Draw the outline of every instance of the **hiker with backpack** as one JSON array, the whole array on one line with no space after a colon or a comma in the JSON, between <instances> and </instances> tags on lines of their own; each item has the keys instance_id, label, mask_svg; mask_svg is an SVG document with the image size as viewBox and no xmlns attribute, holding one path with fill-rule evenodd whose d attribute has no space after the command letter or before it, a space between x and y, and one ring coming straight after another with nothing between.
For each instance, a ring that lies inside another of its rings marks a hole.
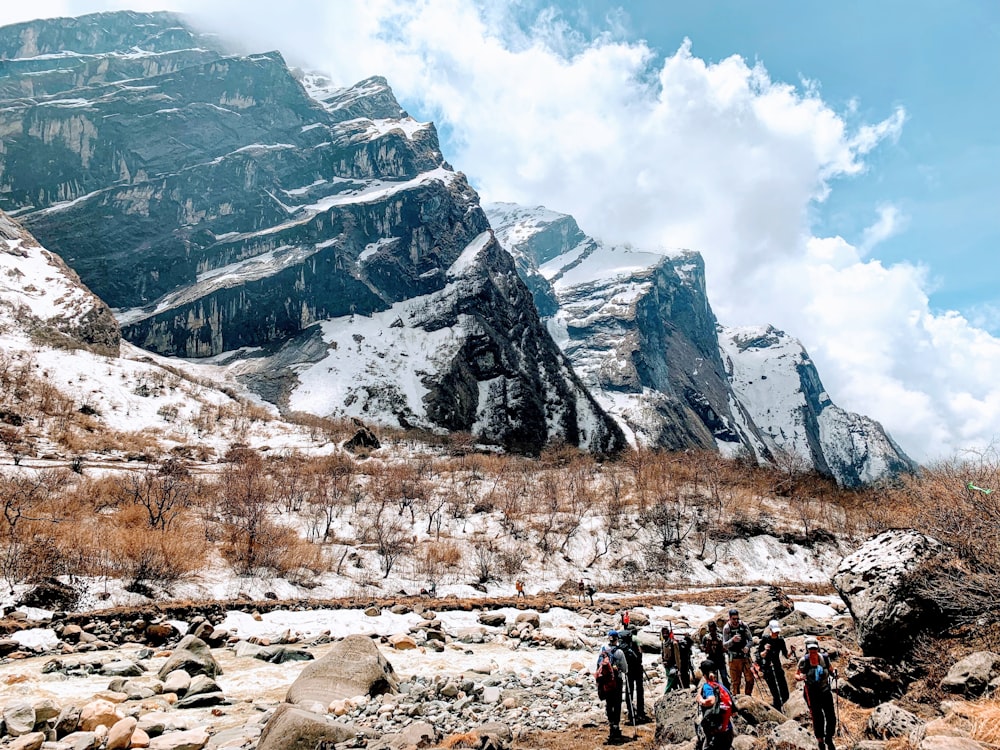
<instances>
[{"instance_id":1,"label":"hiker with backpack","mask_svg":"<svg viewBox=\"0 0 1000 750\"><path fill-rule=\"evenodd\" d=\"M620 728L621 707L623 694L622 690L629 671L625 655L619 645L619 634L615 629L608 632L609 641L598 653L595 677L599 699L605 702L605 707L609 725L608 744L619 744L624 741Z\"/></svg>"},{"instance_id":2,"label":"hiker with backpack","mask_svg":"<svg viewBox=\"0 0 1000 750\"><path fill-rule=\"evenodd\" d=\"M596 592L596 587L591 583L587 583L585 591L586 595L589 597L590 605L593 606L594 604L594 595Z\"/></svg>"},{"instance_id":3,"label":"hiker with backpack","mask_svg":"<svg viewBox=\"0 0 1000 750\"><path fill-rule=\"evenodd\" d=\"M745 694L751 695L755 680L753 672L751 657L752 635L748 626L740 620L738 609L732 608L729 612L729 618L723 629L722 636L723 644L729 656L729 675L731 682L733 694L738 694L741 686L741 680L745 677Z\"/></svg>"},{"instance_id":4,"label":"hiker with backpack","mask_svg":"<svg viewBox=\"0 0 1000 750\"><path fill-rule=\"evenodd\" d=\"M525 598L524 585L523 581L519 578L515 583L516 594L516 598Z\"/></svg>"},{"instance_id":5,"label":"hiker with backpack","mask_svg":"<svg viewBox=\"0 0 1000 750\"><path fill-rule=\"evenodd\" d=\"M631 699L628 704L630 709L629 722L634 725L639 724L645 724L651 721L645 711L644 686L644 674L642 664L642 654L639 645L635 640L635 632L627 629L620 632L620 644L628 665L626 690Z\"/></svg>"},{"instance_id":6,"label":"hiker with backpack","mask_svg":"<svg viewBox=\"0 0 1000 750\"><path fill-rule=\"evenodd\" d=\"M757 661L772 696L772 705L776 710L781 711L783 706L789 699L789 691L781 659L783 655L787 659L789 655L785 641L780 635L780 625L775 619L769 623L768 635L759 641L757 653Z\"/></svg>"},{"instance_id":7,"label":"hiker with backpack","mask_svg":"<svg viewBox=\"0 0 1000 750\"><path fill-rule=\"evenodd\" d=\"M666 678L665 693L681 688L681 681L680 668L681 660L680 647L669 624L661 627L661 657Z\"/></svg>"},{"instance_id":8,"label":"hiker with backpack","mask_svg":"<svg viewBox=\"0 0 1000 750\"><path fill-rule=\"evenodd\" d=\"M690 635L685 629L679 632L675 631L675 639L678 645L679 659L679 665L678 665L680 681L683 688L688 689L696 682L695 673L692 664L692 651L694 646L694 642Z\"/></svg>"},{"instance_id":9,"label":"hiker with backpack","mask_svg":"<svg viewBox=\"0 0 1000 750\"><path fill-rule=\"evenodd\" d=\"M697 750L731 750L734 738L734 732L732 720L734 707L732 695L718 680L719 668L710 660L706 660L701 663L703 681L698 691L698 701L701 711L700 721L696 725L696 732L698 739Z\"/></svg>"},{"instance_id":10,"label":"hiker with backpack","mask_svg":"<svg viewBox=\"0 0 1000 750\"><path fill-rule=\"evenodd\" d=\"M712 619L708 624L708 629L706 635L702 638L701 645L701 649L709 660L718 666L719 676L727 689L731 689L728 674L725 668L726 660L726 652L724 644L716 622Z\"/></svg>"},{"instance_id":11,"label":"hiker with backpack","mask_svg":"<svg viewBox=\"0 0 1000 750\"><path fill-rule=\"evenodd\" d=\"M805 640L806 656L799 661L795 680L803 683L803 693L811 715L814 733L818 743L819 750L836 750L833 739L837 728L837 720L833 693L830 683L830 676L837 677L837 670L831 670L829 658L826 653L820 651L818 641L811 637Z\"/></svg>"}]
</instances>

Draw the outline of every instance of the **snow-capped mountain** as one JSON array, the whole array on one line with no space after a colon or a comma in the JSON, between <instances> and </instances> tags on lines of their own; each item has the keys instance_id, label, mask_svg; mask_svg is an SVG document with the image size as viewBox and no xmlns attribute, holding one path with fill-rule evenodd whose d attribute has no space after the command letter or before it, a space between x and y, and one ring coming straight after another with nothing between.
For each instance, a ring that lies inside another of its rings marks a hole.
<instances>
[{"instance_id":1,"label":"snow-capped mountain","mask_svg":"<svg viewBox=\"0 0 1000 750\"><path fill-rule=\"evenodd\" d=\"M0 29L0 54L10 75L1 92L0 208L10 212L78 272L85 283L115 309L127 340L163 355L204 358L237 351L245 358L230 365L257 391L280 406L325 415L351 415L407 426L469 431L507 447L535 451L553 439L604 452L625 446L621 432L587 392L541 324L509 259L496 245L474 190L443 159L433 124L414 122L399 106L383 78L369 79L347 89L331 89L318 78L293 74L278 53L233 56L171 14L109 13L55 21L36 21ZM350 352L347 364L331 351Z\"/></svg>"},{"instance_id":2,"label":"snow-capped mountain","mask_svg":"<svg viewBox=\"0 0 1000 750\"><path fill-rule=\"evenodd\" d=\"M874 483L883 478L915 470L915 465L877 422L869 417L846 411L834 404L824 388L814 364L799 341L770 326L758 327L720 328L719 340L729 377L737 397L774 451L782 450L799 457L822 473L833 476L844 486L856 486Z\"/></svg>"},{"instance_id":3,"label":"snow-capped mountain","mask_svg":"<svg viewBox=\"0 0 1000 750\"><path fill-rule=\"evenodd\" d=\"M716 448L731 456L743 450L759 460L773 460L780 452L799 457L800 465L834 477L844 486L855 486L914 469L913 463L874 420L836 408L823 389L818 374L800 343L773 329L725 329L717 324L706 293L703 261L699 254L684 250L651 252L626 246L612 246L584 234L572 217L542 208L527 208L512 204L492 204L485 208L499 240L511 253L553 335L599 403L616 418L633 443L671 448Z\"/></svg>"}]
</instances>

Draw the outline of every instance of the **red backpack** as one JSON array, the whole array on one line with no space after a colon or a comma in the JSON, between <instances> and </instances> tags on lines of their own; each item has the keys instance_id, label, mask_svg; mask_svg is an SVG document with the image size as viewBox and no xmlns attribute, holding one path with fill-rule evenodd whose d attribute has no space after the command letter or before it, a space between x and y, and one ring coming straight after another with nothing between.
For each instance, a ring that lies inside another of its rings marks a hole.
<instances>
[{"instance_id":1,"label":"red backpack","mask_svg":"<svg viewBox=\"0 0 1000 750\"><path fill-rule=\"evenodd\" d=\"M704 709L702 714L701 725L706 734L717 734L723 732L729 725L733 712L733 702L729 691L723 686L716 682L706 682L712 689L716 700L713 705Z\"/></svg>"},{"instance_id":2,"label":"red backpack","mask_svg":"<svg viewBox=\"0 0 1000 750\"><path fill-rule=\"evenodd\" d=\"M606 649L602 649L599 655L597 669L594 675L599 699L604 700L617 688L619 688L618 676L611 657L611 652Z\"/></svg>"}]
</instances>

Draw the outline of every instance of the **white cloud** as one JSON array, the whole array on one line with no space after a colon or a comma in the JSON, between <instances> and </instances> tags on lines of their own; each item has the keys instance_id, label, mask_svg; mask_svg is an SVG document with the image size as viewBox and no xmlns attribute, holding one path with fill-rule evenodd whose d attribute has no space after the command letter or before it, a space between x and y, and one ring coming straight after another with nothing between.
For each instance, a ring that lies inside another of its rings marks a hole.
<instances>
[{"instance_id":1,"label":"white cloud","mask_svg":"<svg viewBox=\"0 0 1000 750\"><path fill-rule=\"evenodd\" d=\"M1000 354L1000 342L955 313L932 313L927 269L907 264L886 266L869 256L878 243L905 230L905 218L891 204L873 208L878 217L855 246L841 238L813 237L809 211L835 188L836 178L864 179L866 154L899 137L907 116L902 108L887 111L883 121L856 126L857 100L838 113L820 97L819 86L805 81L798 87L772 80L764 67L733 57L710 64L694 55L688 43L664 59L643 42L626 39L617 20L602 33L583 36L555 11L544 11L525 23L526 2L477 3L472 0L302 0L292 3L174 0L173 9L199 12L209 26L241 37L255 49L280 49L291 62L322 66L344 85L374 74L386 75L404 106L429 114L450 135L447 159L468 174L485 199L541 204L575 215L585 230L608 239L698 249L706 258L711 301L721 321L738 324L771 322L800 338L813 355L829 392L841 406L879 418L907 451L922 461L992 441L1000 418L1000 389L989 371ZM114 1L50 3L76 12L124 6Z\"/></svg>"}]
</instances>

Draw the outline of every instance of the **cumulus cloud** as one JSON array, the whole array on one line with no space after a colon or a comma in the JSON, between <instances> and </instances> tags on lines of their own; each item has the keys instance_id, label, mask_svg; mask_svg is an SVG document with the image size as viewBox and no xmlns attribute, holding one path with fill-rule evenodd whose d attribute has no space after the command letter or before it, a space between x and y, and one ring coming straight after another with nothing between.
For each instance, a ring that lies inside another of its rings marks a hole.
<instances>
[{"instance_id":1,"label":"cumulus cloud","mask_svg":"<svg viewBox=\"0 0 1000 750\"><path fill-rule=\"evenodd\" d=\"M613 241L700 250L706 258L710 298L719 319L728 324L773 323L801 339L813 356L831 396L840 406L879 418L908 453L923 461L992 441L1000 415L1000 389L989 371L1000 352L1000 342L956 313L933 312L928 269L908 263L884 264L875 257L879 243L906 230L906 219L890 202L872 208L873 222L857 240L814 236L811 217L841 179L866 179L866 156L900 136L907 118L904 108L887 109L881 121L859 123L856 100L839 112L822 99L816 84L793 85L772 79L763 63L751 65L737 55L711 64L695 55L697 39L664 56L625 33L615 18L595 30L535 2L479 3L472 0L301 0L295 3L173 0L171 8L197 13L207 27L240 37L254 50L279 48L290 62L321 67L344 86L374 74L386 75L404 106L435 121L446 136L446 157L469 177L485 199L540 204L575 215L586 231ZM126 6L146 10L163 5L160 1L68 0L48 4L72 13Z\"/></svg>"}]
</instances>

